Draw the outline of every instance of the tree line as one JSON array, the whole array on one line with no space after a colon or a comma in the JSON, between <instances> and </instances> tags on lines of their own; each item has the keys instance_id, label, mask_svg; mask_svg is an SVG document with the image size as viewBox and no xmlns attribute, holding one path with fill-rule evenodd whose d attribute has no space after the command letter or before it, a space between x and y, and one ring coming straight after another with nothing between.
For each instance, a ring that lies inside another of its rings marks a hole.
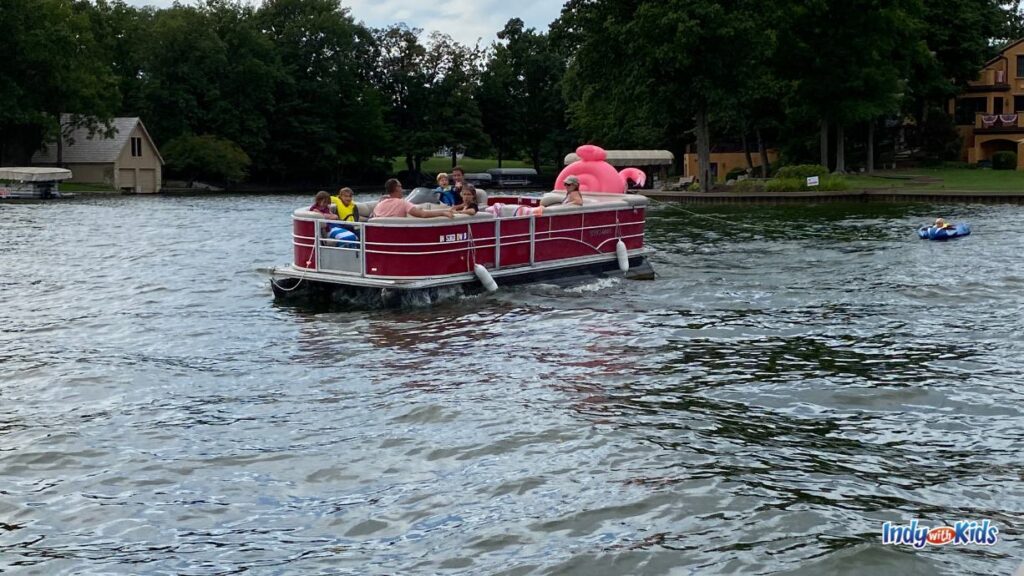
<instances>
[{"instance_id":1,"label":"tree line","mask_svg":"<svg viewBox=\"0 0 1024 576\"><path fill-rule=\"evenodd\" d=\"M849 142L870 169L877 132L899 119L912 118L936 156L955 150L955 135L945 107L1004 42L1022 32L1020 3L997 0L571 0L547 30L528 28L514 17L485 45L466 46L439 32L428 34L401 24L374 29L357 22L339 0L268 0L257 6L224 0L161 9L131 7L119 0L0 0L0 54L0 164L20 164L61 131L84 125L101 133L115 116L140 116L167 158L170 171L235 181L245 178L269 182L332 181L380 178L399 157L413 176L438 149L503 159L527 159L536 167L555 163L582 141L611 148L667 148L678 153L693 145L700 156L700 182L710 183L709 156L712 142L737 141L748 154L762 154L769 142L781 149L787 162L814 161L845 171ZM74 112L73 125L60 126L58 117Z\"/></svg>"}]
</instances>

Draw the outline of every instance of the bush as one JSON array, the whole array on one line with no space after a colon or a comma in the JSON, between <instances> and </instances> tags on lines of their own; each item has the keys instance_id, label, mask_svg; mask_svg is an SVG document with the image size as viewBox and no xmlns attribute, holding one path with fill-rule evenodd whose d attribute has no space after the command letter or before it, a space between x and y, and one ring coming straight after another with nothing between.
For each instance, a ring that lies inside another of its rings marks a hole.
<instances>
[{"instance_id":1,"label":"bush","mask_svg":"<svg viewBox=\"0 0 1024 576\"><path fill-rule=\"evenodd\" d=\"M743 176L747 175L747 169L737 167L729 171L726 176L726 181L732 180L736 180L739 176Z\"/></svg>"},{"instance_id":2,"label":"bush","mask_svg":"<svg viewBox=\"0 0 1024 576\"><path fill-rule=\"evenodd\" d=\"M1017 167L1017 153L1010 151L1001 151L995 153L992 158L992 168L996 170L1015 170Z\"/></svg>"},{"instance_id":3,"label":"bush","mask_svg":"<svg viewBox=\"0 0 1024 576\"><path fill-rule=\"evenodd\" d=\"M829 175L828 169L821 165L809 164L800 165L786 166L779 169L776 174L777 178L782 179L805 179L814 176L825 177Z\"/></svg>"},{"instance_id":4,"label":"bush","mask_svg":"<svg viewBox=\"0 0 1024 576\"><path fill-rule=\"evenodd\" d=\"M749 179L736 182L730 189L735 192L754 192L762 190L762 185L758 181Z\"/></svg>"},{"instance_id":5,"label":"bush","mask_svg":"<svg viewBox=\"0 0 1024 576\"><path fill-rule=\"evenodd\" d=\"M849 189L846 180L841 176L832 175L828 176L820 177L819 185L815 187L807 187L806 178L776 178L768 181L765 186L765 190L769 192L789 192L814 190L821 191L840 191Z\"/></svg>"},{"instance_id":6,"label":"bush","mask_svg":"<svg viewBox=\"0 0 1024 576\"><path fill-rule=\"evenodd\" d=\"M233 141L210 135L195 136L187 135L174 139L163 148L163 153L169 172L184 178L191 182L198 179L207 179L219 182L233 183L242 181L246 176L251 161L248 155Z\"/></svg>"},{"instance_id":7,"label":"bush","mask_svg":"<svg viewBox=\"0 0 1024 576\"><path fill-rule=\"evenodd\" d=\"M790 179L775 178L766 182L765 186L765 190L769 192L789 192L801 190L806 185L806 180L789 178Z\"/></svg>"}]
</instances>

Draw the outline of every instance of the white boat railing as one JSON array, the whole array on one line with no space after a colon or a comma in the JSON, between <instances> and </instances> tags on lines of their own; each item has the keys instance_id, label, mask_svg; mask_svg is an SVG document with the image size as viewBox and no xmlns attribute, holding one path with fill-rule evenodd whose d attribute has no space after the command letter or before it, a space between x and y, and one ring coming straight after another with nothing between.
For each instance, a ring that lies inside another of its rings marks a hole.
<instances>
[{"instance_id":1,"label":"white boat railing","mask_svg":"<svg viewBox=\"0 0 1024 576\"><path fill-rule=\"evenodd\" d=\"M401 229L403 225L393 222L382 223L366 222L345 222L305 216L293 216L293 221L312 223L313 236L297 234L293 231L293 247L311 250L313 258L307 258L305 269L321 272L358 276L363 278L388 277L368 273L366 267L367 255L402 256L432 256L494 248L495 260L494 269L502 269L502 251L515 246L529 245L529 262L517 262L511 266L536 265L538 242L565 241L575 242L589 247L597 254L602 254L601 248L613 240L643 239L645 233L618 234L618 228L638 225L646 227L646 218L634 221L620 222L619 213L635 211L634 206L614 209L616 222L587 226L586 221L587 214L606 214L610 211L594 211L536 216L519 216L461 222L448 220L430 222L439 227L466 226L467 238L459 241L459 246L420 251L394 250L388 247L420 247L445 246L448 242L366 242L366 229L370 227L385 227ZM537 231L537 221L542 218L577 215L581 217L579 226ZM340 225L354 232L359 240L336 240L324 234L331 224ZM529 219L528 231L524 233L502 234L502 222ZM583 239L585 231L616 229L613 233L595 246ZM473 237L472 229L474 224L485 224L494 222L494 236ZM334 265L324 266L325 259ZM603 252L613 256L615 252Z\"/></svg>"}]
</instances>

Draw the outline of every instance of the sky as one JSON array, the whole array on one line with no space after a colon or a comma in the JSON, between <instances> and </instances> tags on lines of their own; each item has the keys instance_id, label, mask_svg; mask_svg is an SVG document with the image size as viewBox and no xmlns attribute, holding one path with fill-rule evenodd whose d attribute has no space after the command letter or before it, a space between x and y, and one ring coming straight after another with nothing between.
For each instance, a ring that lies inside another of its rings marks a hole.
<instances>
[{"instance_id":1,"label":"sky","mask_svg":"<svg viewBox=\"0 0 1024 576\"><path fill-rule=\"evenodd\" d=\"M431 0L342 0L342 5L349 8L354 19L374 28L402 22L414 28L421 28L427 33L434 30L440 30L463 44L474 45L480 38L482 46L486 46L496 39L496 35L510 18L520 17L527 26L544 32L560 12L565 0ZM169 7L174 0L125 0L128 4L136 6L150 5L160 8ZM259 0L246 0L255 4Z\"/></svg>"}]
</instances>

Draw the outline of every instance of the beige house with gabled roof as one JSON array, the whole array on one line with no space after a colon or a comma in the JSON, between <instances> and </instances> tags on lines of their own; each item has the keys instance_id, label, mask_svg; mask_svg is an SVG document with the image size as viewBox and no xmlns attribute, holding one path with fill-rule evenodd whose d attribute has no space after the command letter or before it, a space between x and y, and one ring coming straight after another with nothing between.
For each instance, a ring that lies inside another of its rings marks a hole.
<instances>
[{"instance_id":1,"label":"beige house with gabled roof","mask_svg":"<svg viewBox=\"0 0 1024 576\"><path fill-rule=\"evenodd\" d=\"M78 128L64 138L61 167L72 171L73 177L69 182L100 183L111 186L117 190L139 193L158 193L162 186L162 171L163 159L140 119L136 117L113 118L112 125L116 131L113 137L105 138L97 134L90 138L88 128ZM32 164L42 166L57 166L57 142L47 143L43 149L32 156ZM62 115L62 123L69 122L69 115Z\"/></svg>"}]
</instances>

